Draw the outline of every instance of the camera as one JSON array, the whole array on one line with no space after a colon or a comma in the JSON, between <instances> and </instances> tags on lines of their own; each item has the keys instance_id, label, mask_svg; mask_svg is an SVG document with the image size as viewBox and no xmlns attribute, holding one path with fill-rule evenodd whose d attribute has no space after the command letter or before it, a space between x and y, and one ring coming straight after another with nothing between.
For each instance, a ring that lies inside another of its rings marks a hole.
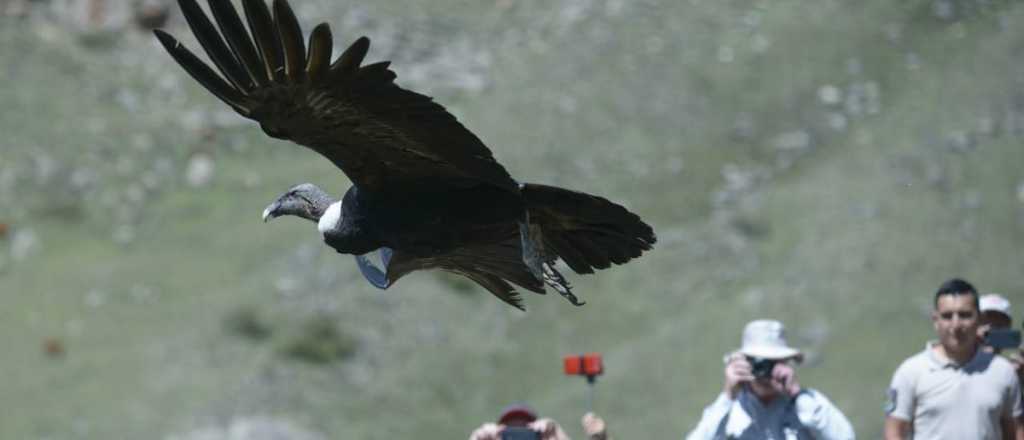
<instances>
[{"instance_id":1,"label":"camera","mask_svg":"<svg viewBox=\"0 0 1024 440\"><path fill-rule=\"evenodd\" d=\"M1021 331L1010 329L994 329L986 332L983 341L984 345L997 349L1012 349L1020 347L1022 340Z\"/></svg>"},{"instance_id":2,"label":"camera","mask_svg":"<svg viewBox=\"0 0 1024 440\"><path fill-rule=\"evenodd\" d=\"M540 440L540 434L532 429L524 427L505 427L500 434L500 440Z\"/></svg>"},{"instance_id":3,"label":"camera","mask_svg":"<svg viewBox=\"0 0 1024 440\"><path fill-rule=\"evenodd\" d=\"M751 372L754 377L758 379L762 379L771 377L773 369L778 362L778 360L752 357L748 356L747 359L751 366Z\"/></svg>"}]
</instances>

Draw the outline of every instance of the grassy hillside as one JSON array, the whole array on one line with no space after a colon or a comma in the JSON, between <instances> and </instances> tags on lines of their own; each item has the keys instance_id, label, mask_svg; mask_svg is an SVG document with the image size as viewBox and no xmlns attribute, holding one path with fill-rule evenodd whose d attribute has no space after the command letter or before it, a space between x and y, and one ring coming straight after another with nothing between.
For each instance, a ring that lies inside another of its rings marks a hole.
<instances>
[{"instance_id":1,"label":"grassy hillside","mask_svg":"<svg viewBox=\"0 0 1024 440\"><path fill-rule=\"evenodd\" d=\"M1024 306L1024 72L1024 8L1019 2L985 1L743 1L375 2L362 5L293 0L305 29L327 20L342 43L364 34L374 40L369 59L392 59L402 85L434 96L483 139L516 178L603 194L644 216L659 234L657 249L632 264L571 280L587 306L575 308L556 295L527 295L523 314L460 279L432 273L413 274L385 292L365 283L351 259L322 245L312 225L292 218L262 224L261 209L292 184L310 180L340 195L349 184L343 175L311 151L269 139L191 82L147 34L130 28L90 26L43 5L24 18L1 17L0 159L0 261L0 371L0 438L221 438L262 420L299 438L460 439L511 401L525 400L560 421L577 437L586 391L582 380L562 377L559 362L565 352L602 351L608 371L597 385L595 406L618 438L680 438L721 388L721 355L736 346L744 322L770 316L787 322L792 341L808 351L800 382L824 391L849 416L862 439L880 437L884 391L894 367L931 337L930 294L946 277L963 276ZM168 26L177 35L187 35L182 18L174 16Z\"/></svg>"}]
</instances>

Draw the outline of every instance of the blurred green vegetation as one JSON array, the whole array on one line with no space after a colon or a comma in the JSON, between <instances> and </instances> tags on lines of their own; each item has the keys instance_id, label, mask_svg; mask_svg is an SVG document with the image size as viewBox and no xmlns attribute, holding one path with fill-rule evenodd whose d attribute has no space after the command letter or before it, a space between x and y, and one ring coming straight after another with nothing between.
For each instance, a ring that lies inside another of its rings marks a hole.
<instances>
[{"instance_id":1,"label":"blurred green vegetation","mask_svg":"<svg viewBox=\"0 0 1024 440\"><path fill-rule=\"evenodd\" d=\"M340 195L349 185L343 175L311 151L269 139L193 83L145 32L95 29L47 9L24 18L0 17L0 103L0 222L9 226L0 236L0 371L0 438L189 438L190 432L252 415L276 416L332 439L463 438L507 403L526 400L578 437L586 390L581 380L560 376L561 354L601 350L608 372L597 384L595 408L618 438L680 438L721 388L721 354L737 346L741 327L747 320L771 316L787 323L792 340L809 353L800 382L823 391L851 418L861 438L880 437L884 392L893 369L931 337L930 294L945 278L963 276L1024 306L1024 61L1024 6L1014 1L715 1L527 0L408 2L385 0L362 4L292 0L306 29L327 20L340 46L365 33L374 41L369 59L392 59L401 85L434 96L483 139L516 178L598 193L627 205L654 225L660 240L654 251L623 267L570 278L587 306L574 308L556 295L527 295L525 314L449 277L415 273L384 292L364 282L351 260L322 245L311 224L292 219L262 224L261 209L292 184L310 180ZM278 353L308 323L306 352L335 362L303 363ZM167 27L196 49L179 16ZM271 343L237 337L265 325ZM50 339L63 343L64 356L48 357L44 345Z\"/></svg>"}]
</instances>

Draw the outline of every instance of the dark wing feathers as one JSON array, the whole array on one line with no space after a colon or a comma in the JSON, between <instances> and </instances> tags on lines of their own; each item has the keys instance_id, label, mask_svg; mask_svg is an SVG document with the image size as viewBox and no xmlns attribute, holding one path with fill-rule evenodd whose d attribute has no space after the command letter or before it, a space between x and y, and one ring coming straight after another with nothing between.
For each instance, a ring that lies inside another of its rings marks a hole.
<instances>
[{"instance_id":1,"label":"dark wing feathers","mask_svg":"<svg viewBox=\"0 0 1024 440\"><path fill-rule=\"evenodd\" d=\"M592 266L585 255L574 245L569 242L565 234L554 233L544 234L543 239L546 247L559 256L574 272L582 274L593 273Z\"/></svg>"},{"instance_id":2,"label":"dark wing feathers","mask_svg":"<svg viewBox=\"0 0 1024 440\"><path fill-rule=\"evenodd\" d=\"M436 185L490 184L514 192L520 191L518 185L481 141L431 98L399 87L393 83L396 76L386 61L362 66L370 45L368 38L360 37L333 63L329 63L332 49L330 26L323 23L310 34L307 53L301 28L286 0L274 0L272 13L263 0L242 0L248 32L229 0L208 0L220 33L194 0L178 0L190 27L221 75L217 74L167 33L156 31L157 37L174 59L205 88L243 115L259 122L265 131L275 137L288 139L317 151L342 169L357 186L368 189L389 189L428 181Z\"/></svg>"},{"instance_id":3,"label":"dark wing feathers","mask_svg":"<svg viewBox=\"0 0 1024 440\"><path fill-rule=\"evenodd\" d=\"M439 269L464 276L482 286L499 299L519 309L524 309L521 297L510 282L536 293L544 294L544 284L530 273L522 260L517 237L500 243L479 245L459 249L447 254L431 257L419 257L396 249L386 269L386 274L389 284L394 284L398 279L416 270Z\"/></svg>"},{"instance_id":4,"label":"dark wing feathers","mask_svg":"<svg viewBox=\"0 0 1024 440\"><path fill-rule=\"evenodd\" d=\"M515 288L504 280L496 276L481 272L459 272L463 275L485 288L495 296L506 303L521 310L525 311L525 307L522 303L522 298L515 289Z\"/></svg>"},{"instance_id":5,"label":"dark wing feathers","mask_svg":"<svg viewBox=\"0 0 1024 440\"><path fill-rule=\"evenodd\" d=\"M247 90L251 84L249 76L243 68L234 60L234 56L214 26L207 17L195 0L178 0L188 24L203 48L220 71L237 90Z\"/></svg>"},{"instance_id":6,"label":"dark wing feathers","mask_svg":"<svg viewBox=\"0 0 1024 440\"><path fill-rule=\"evenodd\" d=\"M596 269L605 269L614 264L623 264L652 248L657 239L652 228L627 209L604 198L566 189L536 184L525 184L522 193L530 213L530 221L541 226L545 251L551 256L558 256L574 271L582 274L591 273Z\"/></svg>"},{"instance_id":7,"label":"dark wing feathers","mask_svg":"<svg viewBox=\"0 0 1024 440\"><path fill-rule=\"evenodd\" d=\"M284 76L282 47L275 31L272 17L269 10L263 0L243 0L243 9L254 41L263 61L264 70L269 78L276 82L282 82ZM225 3L225 7L230 7L230 0L210 0Z\"/></svg>"},{"instance_id":8,"label":"dark wing feathers","mask_svg":"<svg viewBox=\"0 0 1024 440\"><path fill-rule=\"evenodd\" d=\"M204 63L189 51L170 35L158 29L154 31L155 35L172 57L198 82L217 97L232 107L241 114L248 116L251 112L251 108L242 105L246 97L226 82Z\"/></svg>"},{"instance_id":9,"label":"dark wing feathers","mask_svg":"<svg viewBox=\"0 0 1024 440\"><path fill-rule=\"evenodd\" d=\"M285 73L288 82L295 84L304 82L306 78L305 66L306 62L306 53L300 24L286 1L275 0L273 4L273 17L283 49Z\"/></svg>"},{"instance_id":10,"label":"dark wing feathers","mask_svg":"<svg viewBox=\"0 0 1024 440\"><path fill-rule=\"evenodd\" d=\"M389 70L390 61L383 61L363 66L356 71L353 80L357 84L361 83L367 87L382 86L387 86L391 84L393 80L397 77L395 73Z\"/></svg>"},{"instance_id":11,"label":"dark wing feathers","mask_svg":"<svg viewBox=\"0 0 1024 440\"><path fill-rule=\"evenodd\" d=\"M216 21L233 53L244 65L244 69L253 81L255 86L262 87L269 83L269 78L264 66L264 62L246 31L237 12L228 0L213 0L208 3Z\"/></svg>"},{"instance_id":12,"label":"dark wing feathers","mask_svg":"<svg viewBox=\"0 0 1024 440\"><path fill-rule=\"evenodd\" d=\"M368 38L364 36L359 38L343 52L330 68L330 74L332 79L338 81L343 80L347 77L351 77L359 67L368 52L370 42Z\"/></svg>"},{"instance_id":13,"label":"dark wing feathers","mask_svg":"<svg viewBox=\"0 0 1024 440\"><path fill-rule=\"evenodd\" d=\"M310 36L306 69L310 83L316 85L322 83L328 76L330 64L330 59L333 49L333 44L331 32L329 27L326 23L322 23L314 28Z\"/></svg>"}]
</instances>

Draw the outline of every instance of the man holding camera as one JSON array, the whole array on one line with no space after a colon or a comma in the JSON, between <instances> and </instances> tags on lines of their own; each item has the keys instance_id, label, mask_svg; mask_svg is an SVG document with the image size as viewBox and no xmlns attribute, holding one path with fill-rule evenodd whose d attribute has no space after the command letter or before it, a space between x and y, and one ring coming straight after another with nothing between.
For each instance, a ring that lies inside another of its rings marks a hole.
<instances>
[{"instance_id":1,"label":"man holding camera","mask_svg":"<svg viewBox=\"0 0 1024 440\"><path fill-rule=\"evenodd\" d=\"M725 357L725 381L723 391L715 401L704 410L702 418L695 429L688 434L687 440L750 439L767 439L782 440L799 439L842 440L855 438L852 427L844 415L820 392L802 387L796 379L795 366L803 357L801 352L786 343L783 324L773 320L756 320L747 324L743 332L741 349Z\"/></svg>"},{"instance_id":2,"label":"man holding camera","mask_svg":"<svg viewBox=\"0 0 1024 440\"><path fill-rule=\"evenodd\" d=\"M940 286L935 295L932 321L939 340L928 343L924 351L904 361L893 376L886 406L885 440L914 439L1014 439L1018 434L1017 418L1022 414L1019 383L1013 366L1005 359L989 350L983 349L978 329L980 313L978 292L970 283L961 279L951 279Z\"/></svg>"}]
</instances>

